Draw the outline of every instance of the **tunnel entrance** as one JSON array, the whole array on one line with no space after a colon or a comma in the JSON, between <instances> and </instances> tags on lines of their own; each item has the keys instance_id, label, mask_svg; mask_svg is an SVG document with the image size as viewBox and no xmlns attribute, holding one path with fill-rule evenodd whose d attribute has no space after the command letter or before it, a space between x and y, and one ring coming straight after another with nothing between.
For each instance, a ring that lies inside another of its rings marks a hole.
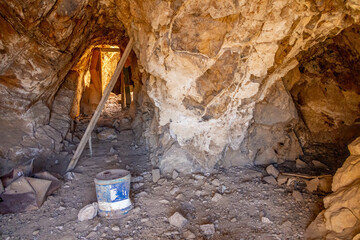
<instances>
[{"instance_id":1,"label":"tunnel entrance","mask_svg":"<svg viewBox=\"0 0 360 240\"><path fill-rule=\"evenodd\" d=\"M320 161L328 166L331 173L334 173L343 163L349 153L346 146L360 135L360 34L360 28L357 24L344 30L337 36L329 38L305 51L299 53L297 57L299 64L296 68L290 71L284 78L284 84L291 95L298 111L301 120L297 127L297 134L302 144L304 152L303 159L309 162L315 159Z\"/></svg>"},{"instance_id":2,"label":"tunnel entrance","mask_svg":"<svg viewBox=\"0 0 360 240\"><path fill-rule=\"evenodd\" d=\"M112 46L104 45L102 46L98 46L93 49L90 55L89 66L84 76L84 89L81 97L80 110L80 115L85 116L91 116L99 103L102 96L114 73L115 69L123 51L117 46ZM107 103L104 112L113 116L117 111L122 111L129 108L133 100L134 82L132 76L131 63L131 55L127 60L123 69L110 95ZM134 53L132 56L134 59Z\"/></svg>"}]
</instances>

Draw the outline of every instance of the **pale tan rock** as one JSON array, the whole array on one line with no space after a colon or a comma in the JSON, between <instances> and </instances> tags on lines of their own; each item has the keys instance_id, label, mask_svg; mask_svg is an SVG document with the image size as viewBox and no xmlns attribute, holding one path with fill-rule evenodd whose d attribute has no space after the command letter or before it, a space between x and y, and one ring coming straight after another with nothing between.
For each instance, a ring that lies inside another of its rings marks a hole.
<instances>
[{"instance_id":1,"label":"pale tan rock","mask_svg":"<svg viewBox=\"0 0 360 240\"><path fill-rule=\"evenodd\" d=\"M304 200L302 194L298 191L294 190L292 194L292 195L296 201L303 201Z\"/></svg>"},{"instance_id":2,"label":"pale tan rock","mask_svg":"<svg viewBox=\"0 0 360 240\"><path fill-rule=\"evenodd\" d=\"M332 189L332 191L336 191L340 188L352 183L353 182L358 179L360 179L360 156L351 156L347 158L342 167L337 170L333 178Z\"/></svg>"},{"instance_id":3,"label":"pale tan rock","mask_svg":"<svg viewBox=\"0 0 360 240\"><path fill-rule=\"evenodd\" d=\"M277 178L279 174L279 172L273 165L269 165L266 169L266 170L268 174L274 176L272 177Z\"/></svg>"},{"instance_id":4,"label":"pale tan rock","mask_svg":"<svg viewBox=\"0 0 360 240\"><path fill-rule=\"evenodd\" d=\"M277 181L276 180L273 176L265 176L263 179L264 181L270 184L277 185Z\"/></svg>"},{"instance_id":5,"label":"pale tan rock","mask_svg":"<svg viewBox=\"0 0 360 240\"><path fill-rule=\"evenodd\" d=\"M287 180L288 182L288 177L281 174L279 174L277 180L278 184L281 185L286 184Z\"/></svg>"},{"instance_id":6,"label":"pale tan rock","mask_svg":"<svg viewBox=\"0 0 360 240\"><path fill-rule=\"evenodd\" d=\"M309 166L303 161L299 159L296 159L296 168L305 168Z\"/></svg>"},{"instance_id":7,"label":"pale tan rock","mask_svg":"<svg viewBox=\"0 0 360 240\"><path fill-rule=\"evenodd\" d=\"M356 139L348 145L348 149L349 149L351 155L360 155L360 137Z\"/></svg>"},{"instance_id":8,"label":"pale tan rock","mask_svg":"<svg viewBox=\"0 0 360 240\"><path fill-rule=\"evenodd\" d=\"M308 181L306 181L306 186L307 184L306 188L309 192L313 192L317 190L318 188L319 182L320 182L318 178L313 178L315 179L312 179Z\"/></svg>"}]
</instances>

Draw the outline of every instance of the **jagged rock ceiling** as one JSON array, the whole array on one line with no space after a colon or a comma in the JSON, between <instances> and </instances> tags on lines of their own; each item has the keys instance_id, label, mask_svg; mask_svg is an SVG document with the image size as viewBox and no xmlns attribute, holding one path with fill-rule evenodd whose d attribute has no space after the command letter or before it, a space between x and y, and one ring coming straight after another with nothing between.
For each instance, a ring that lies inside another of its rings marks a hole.
<instances>
[{"instance_id":1,"label":"jagged rock ceiling","mask_svg":"<svg viewBox=\"0 0 360 240\"><path fill-rule=\"evenodd\" d=\"M261 0L253 1L180 1L93 0L83 1L64 0L56 1L22 1L12 0L0 2L0 37L0 92L2 115L1 138L9 139L1 146L0 157L14 161L11 156L20 156L18 150L10 150L27 135L34 137L34 119L28 114L36 103L41 102L50 107L56 93L69 70L75 66L86 49L93 44L126 44L127 36L135 38L134 50L144 73L142 94L147 95L155 109L154 114L144 133L149 145L153 162L168 171L177 168L184 170L210 169L222 161L228 165L245 164L256 162L282 161L289 157L281 152L285 149L295 149L293 158L300 153L296 137L292 131L285 131L284 127L289 121L296 122L297 116L294 112L283 114L265 122L253 116L257 105L266 102L274 84L285 90L278 82L285 74L298 65L296 57L301 51L306 51L314 45L338 34L344 29L360 21L360 5L357 0L343 1L290 1L286 0L270 1ZM270 132L280 128L282 133L273 140L269 140L265 147L253 148L252 140L260 137L256 132ZM280 143L286 147L277 149L274 156L272 144ZM291 99L287 92L278 96L284 99ZM285 109L274 103L272 108Z\"/></svg>"}]
</instances>

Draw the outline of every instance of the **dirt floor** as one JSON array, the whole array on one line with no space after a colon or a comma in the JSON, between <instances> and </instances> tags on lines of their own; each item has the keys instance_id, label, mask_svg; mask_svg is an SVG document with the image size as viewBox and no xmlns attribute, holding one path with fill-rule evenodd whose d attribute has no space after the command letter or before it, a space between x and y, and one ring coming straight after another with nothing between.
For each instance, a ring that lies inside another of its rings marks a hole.
<instances>
[{"instance_id":1,"label":"dirt floor","mask_svg":"<svg viewBox=\"0 0 360 240\"><path fill-rule=\"evenodd\" d=\"M64 178L62 187L47 199L41 208L35 211L15 214L8 214L0 216L0 239L37 239L41 240L58 239L135 239L260 239L264 240L277 239L281 240L290 239L303 239L304 230L321 209L321 196L310 194L304 189L300 188L303 197L303 201L296 201L292 195L292 191L298 187L293 185L287 186L272 185L262 180L265 175L265 171L261 169L232 168L227 170L219 169L211 174L200 174L180 175L174 179L170 176L163 176L157 183L153 182L151 173L152 169L144 146L138 146L134 139L132 130L127 127L120 131L116 131L116 138L109 140L103 140L93 139L93 156L89 156L89 149L85 150L73 174L73 179ZM113 220L105 219L98 216L91 220L80 222L77 217L79 210L86 205L96 201L94 178L96 174L104 170L115 168L128 169L136 181L131 183L131 199L135 208L122 218ZM169 218L177 211L187 219L187 224L181 228L170 225ZM214 224L215 234L205 235L200 226L205 224ZM63 167L61 162L48 165L50 170ZM81 124L76 128L79 133L85 130L86 124ZM67 151L75 150L76 145L69 145ZM94 130L98 132L108 128L101 126ZM106 113L102 119L102 125L106 125ZM71 155L65 157L70 159Z\"/></svg>"}]
</instances>

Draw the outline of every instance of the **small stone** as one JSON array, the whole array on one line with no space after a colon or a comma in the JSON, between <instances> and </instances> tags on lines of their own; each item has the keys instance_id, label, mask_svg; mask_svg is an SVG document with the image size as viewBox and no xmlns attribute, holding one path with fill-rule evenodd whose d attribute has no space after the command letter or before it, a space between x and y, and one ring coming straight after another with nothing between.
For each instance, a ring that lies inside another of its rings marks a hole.
<instances>
[{"instance_id":1,"label":"small stone","mask_svg":"<svg viewBox=\"0 0 360 240\"><path fill-rule=\"evenodd\" d=\"M194 174L193 177L197 180L202 180L206 177L200 174Z\"/></svg>"},{"instance_id":2,"label":"small stone","mask_svg":"<svg viewBox=\"0 0 360 240\"><path fill-rule=\"evenodd\" d=\"M189 221L180 214L181 213L175 212L169 219L170 224L179 228L181 228L185 226L187 223Z\"/></svg>"},{"instance_id":3,"label":"small stone","mask_svg":"<svg viewBox=\"0 0 360 240\"><path fill-rule=\"evenodd\" d=\"M97 233L95 232L91 232L85 237L88 239L96 238L97 237Z\"/></svg>"},{"instance_id":4,"label":"small stone","mask_svg":"<svg viewBox=\"0 0 360 240\"><path fill-rule=\"evenodd\" d=\"M96 203L92 203L87 205L80 210L78 214L78 220L81 221L93 219L97 214L98 208L98 204Z\"/></svg>"},{"instance_id":5,"label":"small stone","mask_svg":"<svg viewBox=\"0 0 360 240\"><path fill-rule=\"evenodd\" d=\"M149 221L149 219L148 218L144 218L140 220L142 223Z\"/></svg>"},{"instance_id":6,"label":"small stone","mask_svg":"<svg viewBox=\"0 0 360 240\"><path fill-rule=\"evenodd\" d=\"M179 199L183 199L184 195L180 193L181 194L179 194L174 198Z\"/></svg>"},{"instance_id":7,"label":"small stone","mask_svg":"<svg viewBox=\"0 0 360 240\"><path fill-rule=\"evenodd\" d=\"M178 187L174 187L170 190L170 194L174 195L178 190L179 192L179 188Z\"/></svg>"},{"instance_id":8,"label":"small stone","mask_svg":"<svg viewBox=\"0 0 360 240\"><path fill-rule=\"evenodd\" d=\"M172 174L172 178L175 179L179 176L179 173L175 170L173 170Z\"/></svg>"},{"instance_id":9,"label":"small stone","mask_svg":"<svg viewBox=\"0 0 360 240\"><path fill-rule=\"evenodd\" d=\"M111 229L114 231L120 231L120 230L119 226L113 226Z\"/></svg>"},{"instance_id":10,"label":"small stone","mask_svg":"<svg viewBox=\"0 0 360 240\"><path fill-rule=\"evenodd\" d=\"M316 168L325 169L329 169L327 165L324 164L319 161L315 160L313 160L312 163L315 167Z\"/></svg>"},{"instance_id":11,"label":"small stone","mask_svg":"<svg viewBox=\"0 0 360 240\"><path fill-rule=\"evenodd\" d=\"M222 185L219 190L221 194L222 193L223 194L227 189L228 188L224 185Z\"/></svg>"},{"instance_id":12,"label":"small stone","mask_svg":"<svg viewBox=\"0 0 360 240\"><path fill-rule=\"evenodd\" d=\"M136 176L138 177L133 177L131 178L131 182L134 183L143 182L144 181L144 177L142 176Z\"/></svg>"},{"instance_id":13,"label":"small stone","mask_svg":"<svg viewBox=\"0 0 360 240\"><path fill-rule=\"evenodd\" d=\"M237 219L235 218L233 218L229 221L233 223L237 221Z\"/></svg>"},{"instance_id":14,"label":"small stone","mask_svg":"<svg viewBox=\"0 0 360 240\"><path fill-rule=\"evenodd\" d=\"M109 128L106 129L97 134L97 138L100 140L113 140L117 138L116 132L115 129Z\"/></svg>"},{"instance_id":15,"label":"small stone","mask_svg":"<svg viewBox=\"0 0 360 240\"><path fill-rule=\"evenodd\" d=\"M263 178L264 181L270 184L276 185L277 183L276 179L272 176L267 176Z\"/></svg>"},{"instance_id":16,"label":"small stone","mask_svg":"<svg viewBox=\"0 0 360 240\"><path fill-rule=\"evenodd\" d=\"M204 235L213 235L215 232L215 228L214 224L203 224L205 225L200 225L200 229L201 229Z\"/></svg>"},{"instance_id":17,"label":"small stone","mask_svg":"<svg viewBox=\"0 0 360 240\"><path fill-rule=\"evenodd\" d=\"M212 197L211 201L216 202L220 201L222 199L222 195L218 193L214 193L216 194Z\"/></svg>"},{"instance_id":18,"label":"small stone","mask_svg":"<svg viewBox=\"0 0 360 240\"><path fill-rule=\"evenodd\" d=\"M296 201L303 201L304 200L302 194L298 191L294 190L292 194L292 195Z\"/></svg>"},{"instance_id":19,"label":"small stone","mask_svg":"<svg viewBox=\"0 0 360 240\"><path fill-rule=\"evenodd\" d=\"M160 175L160 169L153 169L152 172L152 178L154 183L158 182L158 180L159 180L161 176Z\"/></svg>"},{"instance_id":20,"label":"small stone","mask_svg":"<svg viewBox=\"0 0 360 240\"><path fill-rule=\"evenodd\" d=\"M267 173L275 178L277 178L279 174L279 172L273 165L269 165L266 169Z\"/></svg>"},{"instance_id":21,"label":"small stone","mask_svg":"<svg viewBox=\"0 0 360 240\"><path fill-rule=\"evenodd\" d=\"M315 178L309 181L306 181L306 186L307 184L306 188L309 192L313 192L317 190L319 183L319 179L317 178Z\"/></svg>"},{"instance_id":22,"label":"small stone","mask_svg":"<svg viewBox=\"0 0 360 240\"><path fill-rule=\"evenodd\" d=\"M217 187L220 186L221 183L220 182L218 179L214 179L211 183L212 183L212 185Z\"/></svg>"},{"instance_id":23,"label":"small stone","mask_svg":"<svg viewBox=\"0 0 360 240\"><path fill-rule=\"evenodd\" d=\"M196 235L190 231L188 230L184 232L183 235L185 239L195 239L196 237Z\"/></svg>"},{"instance_id":24,"label":"small stone","mask_svg":"<svg viewBox=\"0 0 360 240\"><path fill-rule=\"evenodd\" d=\"M299 169L308 167L308 165L303 161L299 159L296 159L296 168L300 168Z\"/></svg>"},{"instance_id":25,"label":"small stone","mask_svg":"<svg viewBox=\"0 0 360 240\"><path fill-rule=\"evenodd\" d=\"M144 183L137 183L133 184L133 189L136 190L137 190L143 187L144 185Z\"/></svg>"},{"instance_id":26,"label":"small stone","mask_svg":"<svg viewBox=\"0 0 360 240\"><path fill-rule=\"evenodd\" d=\"M261 217L261 222L263 223L267 223L268 224L273 222L269 219L270 218L265 217Z\"/></svg>"},{"instance_id":27,"label":"small stone","mask_svg":"<svg viewBox=\"0 0 360 240\"><path fill-rule=\"evenodd\" d=\"M159 202L164 204L168 204L170 202L168 200L162 199L164 200L160 200Z\"/></svg>"},{"instance_id":28,"label":"small stone","mask_svg":"<svg viewBox=\"0 0 360 240\"><path fill-rule=\"evenodd\" d=\"M110 154L114 154L116 152L114 148L112 147L111 147L109 152Z\"/></svg>"},{"instance_id":29,"label":"small stone","mask_svg":"<svg viewBox=\"0 0 360 240\"><path fill-rule=\"evenodd\" d=\"M32 234L34 236L38 235L39 234L39 230L35 230Z\"/></svg>"},{"instance_id":30,"label":"small stone","mask_svg":"<svg viewBox=\"0 0 360 240\"><path fill-rule=\"evenodd\" d=\"M278 186L279 185L286 184L286 183L288 179L288 177L281 174L280 173L277 179Z\"/></svg>"}]
</instances>

